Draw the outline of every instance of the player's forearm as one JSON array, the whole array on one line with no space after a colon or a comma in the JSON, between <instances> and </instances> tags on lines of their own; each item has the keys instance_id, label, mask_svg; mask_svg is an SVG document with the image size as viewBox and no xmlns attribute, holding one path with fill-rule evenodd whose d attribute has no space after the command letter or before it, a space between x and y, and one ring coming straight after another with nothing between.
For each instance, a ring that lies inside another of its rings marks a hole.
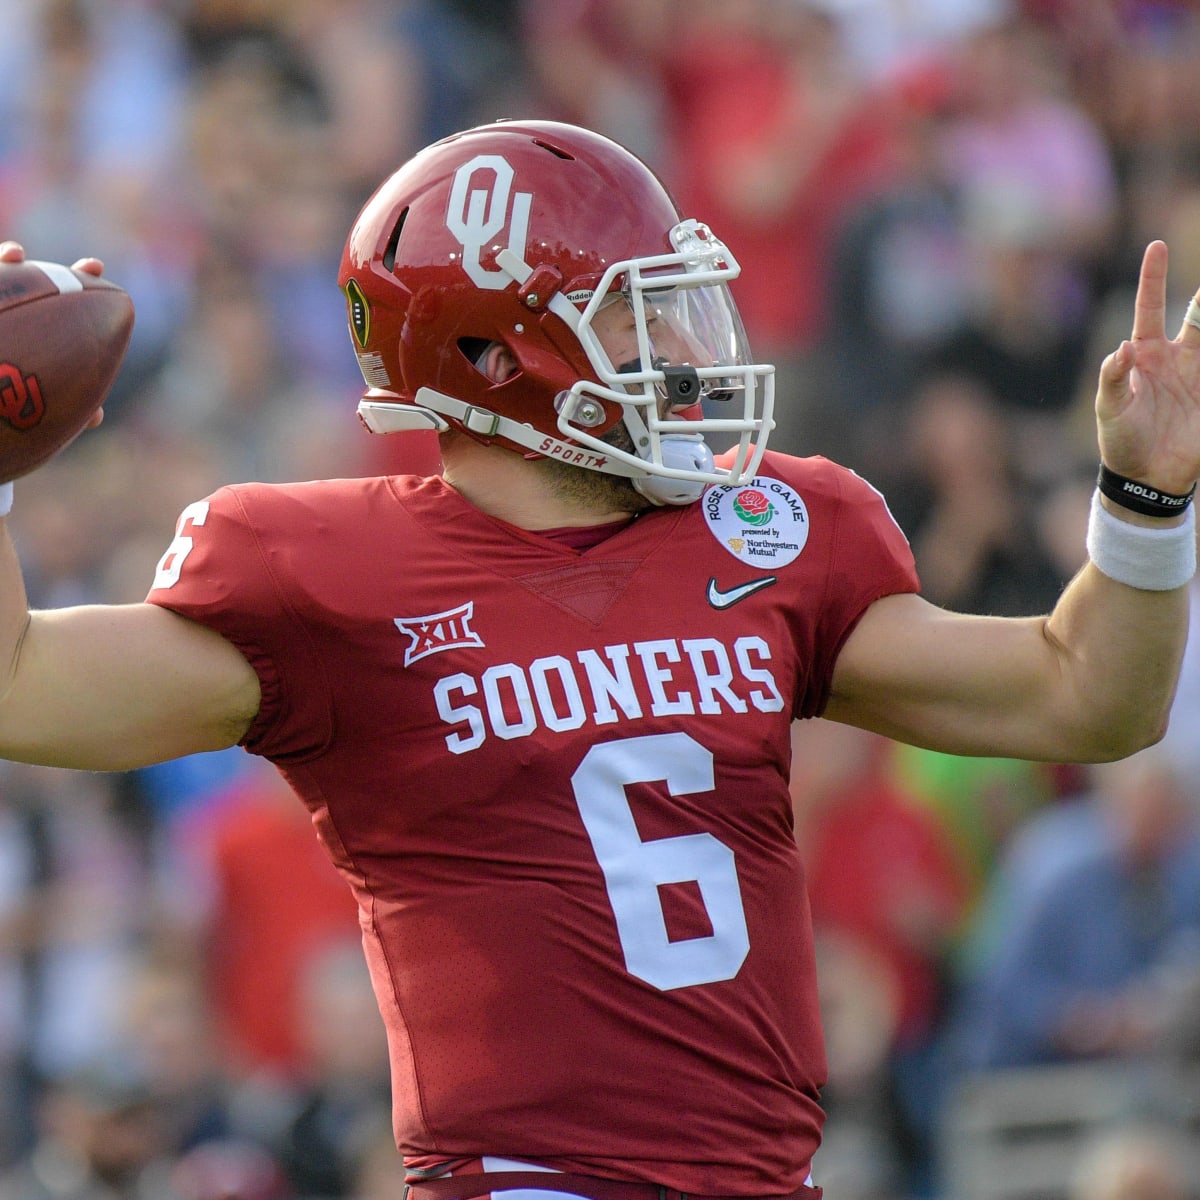
<instances>
[{"instance_id":1,"label":"player's forearm","mask_svg":"<svg viewBox=\"0 0 1200 1200\"><path fill-rule=\"evenodd\" d=\"M0 519L0 670L4 671L0 684L0 758L43 765L82 765L62 761L56 741L62 739L66 728L49 712L40 717L38 696L44 689L29 690L30 673L26 652L33 617L29 609L21 565L5 519Z\"/></svg>"},{"instance_id":2,"label":"player's forearm","mask_svg":"<svg viewBox=\"0 0 1200 1200\"><path fill-rule=\"evenodd\" d=\"M1048 618L1004 618L953 614L908 594L878 600L862 618L840 654L825 716L875 730L895 739L948 753L1066 762L1105 761L1134 752L1157 739L1165 728L1186 636L1187 588L1153 592L1117 583L1090 564L1073 580Z\"/></svg>"},{"instance_id":3,"label":"player's forearm","mask_svg":"<svg viewBox=\"0 0 1200 1200\"><path fill-rule=\"evenodd\" d=\"M1045 625L1046 635L1056 649L1062 669L1062 699L1058 707L1079 747L1077 757L1092 761L1124 756L1156 741L1166 729L1187 634L1188 616L1187 588L1182 587L1168 591L1149 591L1114 582L1089 563L1064 593Z\"/></svg>"},{"instance_id":4,"label":"player's forearm","mask_svg":"<svg viewBox=\"0 0 1200 1200\"><path fill-rule=\"evenodd\" d=\"M8 519L0 517L0 730L3 726L4 702L11 688L19 652L29 618L27 599L21 567L8 528Z\"/></svg>"}]
</instances>

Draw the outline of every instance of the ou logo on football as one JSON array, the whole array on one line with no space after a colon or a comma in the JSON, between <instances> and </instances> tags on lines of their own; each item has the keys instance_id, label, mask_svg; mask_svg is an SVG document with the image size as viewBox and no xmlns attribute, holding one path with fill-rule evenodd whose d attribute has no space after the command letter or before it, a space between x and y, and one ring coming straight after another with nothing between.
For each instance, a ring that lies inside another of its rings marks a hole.
<instances>
[{"instance_id":1,"label":"ou logo on football","mask_svg":"<svg viewBox=\"0 0 1200 1200\"><path fill-rule=\"evenodd\" d=\"M5 362L0 365L0 420L5 421L15 429L24 432L39 424L45 414L45 406L38 378L32 374L25 376L18 366Z\"/></svg>"},{"instance_id":2,"label":"ou logo on football","mask_svg":"<svg viewBox=\"0 0 1200 1200\"><path fill-rule=\"evenodd\" d=\"M524 258L532 193L511 191L515 172L501 155L479 155L462 165L456 172L450 194L447 227L464 247L463 267L475 284L482 288L499 290L511 283L511 276L501 269L484 268L480 260L481 250L496 239L508 224L508 249L520 258ZM472 188L472 179L481 171L493 176L490 187Z\"/></svg>"}]
</instances>

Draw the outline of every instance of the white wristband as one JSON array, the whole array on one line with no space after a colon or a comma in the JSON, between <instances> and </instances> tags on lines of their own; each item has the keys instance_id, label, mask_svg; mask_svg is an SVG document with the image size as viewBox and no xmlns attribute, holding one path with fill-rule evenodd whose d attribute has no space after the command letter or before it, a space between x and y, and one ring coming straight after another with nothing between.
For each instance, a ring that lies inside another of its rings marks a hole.
<instances>
[{"instance_id":1,"label":"white wristband","mask_svg":"<svg viewBox=\"0 0 1200 1200\"><path fill-rule=\"evenodd\" d=\"M1195 506L1189 504L1183 524L1161 528L1133 524L1113 515L1102 505L1098 490L1093 496L1087 535L1087 548L1090 559L1100 571L1115 581L1143 590L1162 591L1171 590L1187 584L1195 574L1197 561Z\"/></svg>"},{"instance_id":2,"label":"white wristband","mask_svg":"<svg viewBox=\"0 0 1200 1200\"><path fill-rule=\"evenodd\" d=\"M12 508L13 502L13 485L12 481L0 484L0 517L4 517L8 515Z\"/></svg>"}]
</instances>

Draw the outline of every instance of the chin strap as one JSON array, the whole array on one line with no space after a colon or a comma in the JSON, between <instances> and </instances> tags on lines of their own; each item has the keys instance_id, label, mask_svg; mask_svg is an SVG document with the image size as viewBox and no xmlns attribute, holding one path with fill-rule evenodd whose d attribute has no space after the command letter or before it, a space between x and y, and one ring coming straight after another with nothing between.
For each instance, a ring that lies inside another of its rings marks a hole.
<instances>
[{"instance_id":1,"label":"chin strap","mask_svg":"<svg viewBox=\"0 0 1200 1200\"><path fill-rule=\"evenodd\" d=\"M502 437L543 457L631 479L637 491L655 504L688 504L698 499L707 484L725 482L728 473L715 465L711 451L698 435L663 435L661 441L662 466L668 470L703 471L709 478L700 480L655 474L650 464L635 455L609 446L594 449L553 437L527 425L428 388L418 389L411 404L364 399L358 406L359 417L371 432L383 434L418 429L446 430L449 426L446 417L459 421L466 430L485 438Z\"/></svg>"}]
</instances>

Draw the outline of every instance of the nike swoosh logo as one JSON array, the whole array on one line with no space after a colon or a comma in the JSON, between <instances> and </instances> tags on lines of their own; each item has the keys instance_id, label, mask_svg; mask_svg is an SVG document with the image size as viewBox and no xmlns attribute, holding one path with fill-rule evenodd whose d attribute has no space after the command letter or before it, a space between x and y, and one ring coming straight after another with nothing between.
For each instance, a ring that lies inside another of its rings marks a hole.
<instances>
[{"instance_id":1,"label":"nike swoosh logo","mask_svg":"<svg viewBox=\"0 0 1200 1200\"><path fill-rule=\"evenodd\" d=\"M766 576L728 589L719 589L715 577L709 579L707 591L707 598L710 605L717 609L728 608L751 595L778 582L776 576Z\"/></svg>"}]
</instances>

